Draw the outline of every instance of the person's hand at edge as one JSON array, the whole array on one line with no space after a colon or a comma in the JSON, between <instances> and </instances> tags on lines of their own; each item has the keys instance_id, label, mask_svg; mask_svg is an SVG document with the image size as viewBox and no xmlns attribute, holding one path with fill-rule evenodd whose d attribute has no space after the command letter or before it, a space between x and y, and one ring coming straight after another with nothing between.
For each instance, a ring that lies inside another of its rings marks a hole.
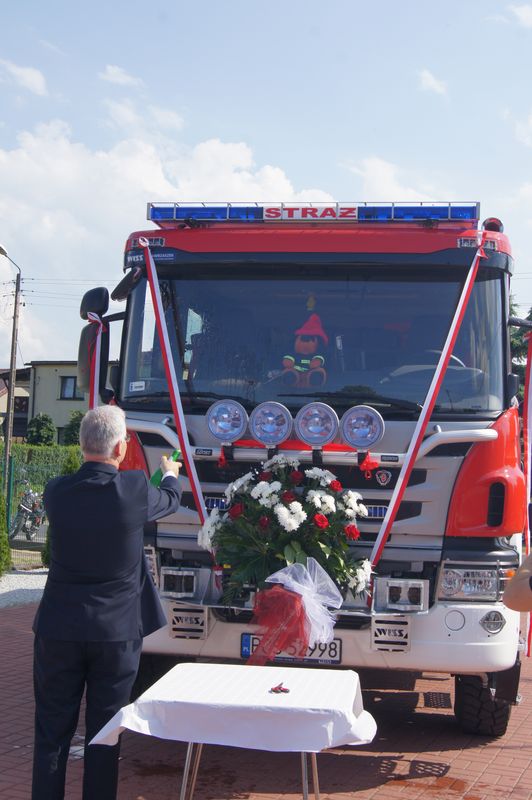
<instances>
[{"instance_id":1,"label":"person's hand at edge","mask_svg":"<svg viewBox=\"0 0 532 800\"><path fill-rule=\"evenodd\" d=\"M510 609L523 612L532 611L532 586L530 582L532 575L532 553L522 561L523 562L515 574L506 586L503 597L503 603Z\"/></svg>"},{"instance_id":2,"label":"person's hand at edge","mask_svg":"<svg viewBox=\"0 0 532 800\"><path fill-rule=\"evenodd\" d=\"M183 462L173 461L167 457L163 455L161 459L161 468L164 478L168 473L172 473L177 479L179 476L179 472Z\"/></svg>"}]
</instances>

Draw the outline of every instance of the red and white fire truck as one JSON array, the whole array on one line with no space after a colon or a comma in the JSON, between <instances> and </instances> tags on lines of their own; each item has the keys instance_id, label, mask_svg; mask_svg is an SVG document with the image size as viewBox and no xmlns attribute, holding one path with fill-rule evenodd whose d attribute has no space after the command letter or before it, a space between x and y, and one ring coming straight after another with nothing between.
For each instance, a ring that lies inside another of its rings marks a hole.
<instances>
[{"instance_id":1,"label":"red and white fire truck","mask_svg":"<svg viewBox=\"0 0 532 800\"><path fill-rule=\"evenodd\" d=\"M226 507L225 487L274 453L288 451L304 465L323 464L347 486L361 493L369 515L360 521L361 538L349 543L358 558L372 556L406 459L412 458L404 490L378 558L370 604L353 597L338 612L333 642L308 652L305 664L454 674L455 714L463 730L496 737L505 733L512 704L518 699L520 635L519 615L501 604L503 588L520 561L527 506L517 403L518 380L511 370L509 315L511 248L500 221L492 217L480 225L478 203L412 204L210 204L150 203L147 218L158 227L131 234L126 243L123 278L111 296L125 302L125 312L106 316L109 298L106 289L92 289L82 300L82 317L93 311L105 321L101 342L100 393L104 403L112 399L126 411L131 438L125 467L155 472L161 456L180 445L147 273L145 249L149 244L195 473L206 509ZM201 516L190 477L183 469L183 502L178 512L145 530L146 554L168 616L168 626L145 640L145 652L200 659L246 660L257 641L251 619L252 594L229 606L221 602L210 553L197 545ZM417 451L409 449L452 331L452 344ZM106 384L109 324L123 319L119 365L111 369L111 389ZM94 325L83 330L79 365L81 386L87 390L87 353ZM481 243L484 250L462 312L458 314L470 268ZM263 409L278 434L267 424L247 427L247 418L257 409ZM292 418L304 419L293 433Z\"/></svg>"}]
</instances>

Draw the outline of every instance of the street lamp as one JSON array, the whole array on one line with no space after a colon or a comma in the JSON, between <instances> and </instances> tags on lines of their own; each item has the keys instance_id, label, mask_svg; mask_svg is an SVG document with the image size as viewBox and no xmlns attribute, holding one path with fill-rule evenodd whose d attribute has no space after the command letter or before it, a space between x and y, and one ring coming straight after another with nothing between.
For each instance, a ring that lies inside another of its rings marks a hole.
<instances>
[{"instance_id":1,"label":"street lamp","mask_svg":"<svg viewBox=\"0 0 532 800\"><path fill-rule=\"evenodd\" d=\"M14 408L14 395L16 379L16 358L20 297L21 275L21 269L9 256L6 249L0 243L0 255L5 256L18 271L16 278L15 289L15 300L13 318L9 380L6 414L5 425L4 448L3 487L3 493L7 494L8 482L9 463L10 457L13 426Z\"/></svg>"}]
</instances>

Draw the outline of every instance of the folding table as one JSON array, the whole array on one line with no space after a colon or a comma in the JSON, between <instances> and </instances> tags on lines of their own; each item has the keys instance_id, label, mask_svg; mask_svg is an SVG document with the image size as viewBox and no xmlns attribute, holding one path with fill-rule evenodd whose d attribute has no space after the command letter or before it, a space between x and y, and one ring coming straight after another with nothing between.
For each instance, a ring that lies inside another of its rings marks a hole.
<instances>
[{"instance_id":1,"label":"folding table","mask_svg":"<svg viewBox=\"0 0 532 800\"><path fill-rule=\"evenodd\" d=\"M303 797L308 798L307 754L311 753L314 793L319 800L319 792L316 753L331 747L362 744L372 741L376 732L376 725L372 716L364 710L358 675L350 670L200 663L183 663L174 667L133 703L121 709L94 738L90 744L114 745L124 728L160 738L187 742L188 746L180 794L181 800L192 799L203 743L280 752L301 752ZM271 691L279 686L289 691Z\"/></svg>"}]
</instances>

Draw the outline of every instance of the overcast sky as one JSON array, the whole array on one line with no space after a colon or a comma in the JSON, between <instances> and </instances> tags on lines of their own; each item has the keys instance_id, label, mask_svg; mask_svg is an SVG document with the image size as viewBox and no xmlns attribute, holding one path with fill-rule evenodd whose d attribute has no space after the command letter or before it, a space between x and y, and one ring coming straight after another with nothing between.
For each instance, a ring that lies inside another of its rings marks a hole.
<instances>
[{"instance_id":1,"label":"overcast sky","mask_svg":"<svg viewBox=\"0 0 532 800\"><path fill-rule=\"evenodd\" d=\"M447 0L443 2L380 0L273 0L262 4L239 0L168 0L74 3L63 0L20 0L2 7L0 56L0 242L23 270L23 296L18 363L49 358L76 359L80 326L79 300L85 288L106 283L111 289L121 278L123 247L128 233L144 226L147 201L208 200L480 200L482 217L500 216L513 245L517 265L512 289L524 316L532 305L532 260L528 253L532 224L532 4L511 4L494 0ZM8 367L15 269L0 257L0 367Z\"/></svg>"}]
</instances>

